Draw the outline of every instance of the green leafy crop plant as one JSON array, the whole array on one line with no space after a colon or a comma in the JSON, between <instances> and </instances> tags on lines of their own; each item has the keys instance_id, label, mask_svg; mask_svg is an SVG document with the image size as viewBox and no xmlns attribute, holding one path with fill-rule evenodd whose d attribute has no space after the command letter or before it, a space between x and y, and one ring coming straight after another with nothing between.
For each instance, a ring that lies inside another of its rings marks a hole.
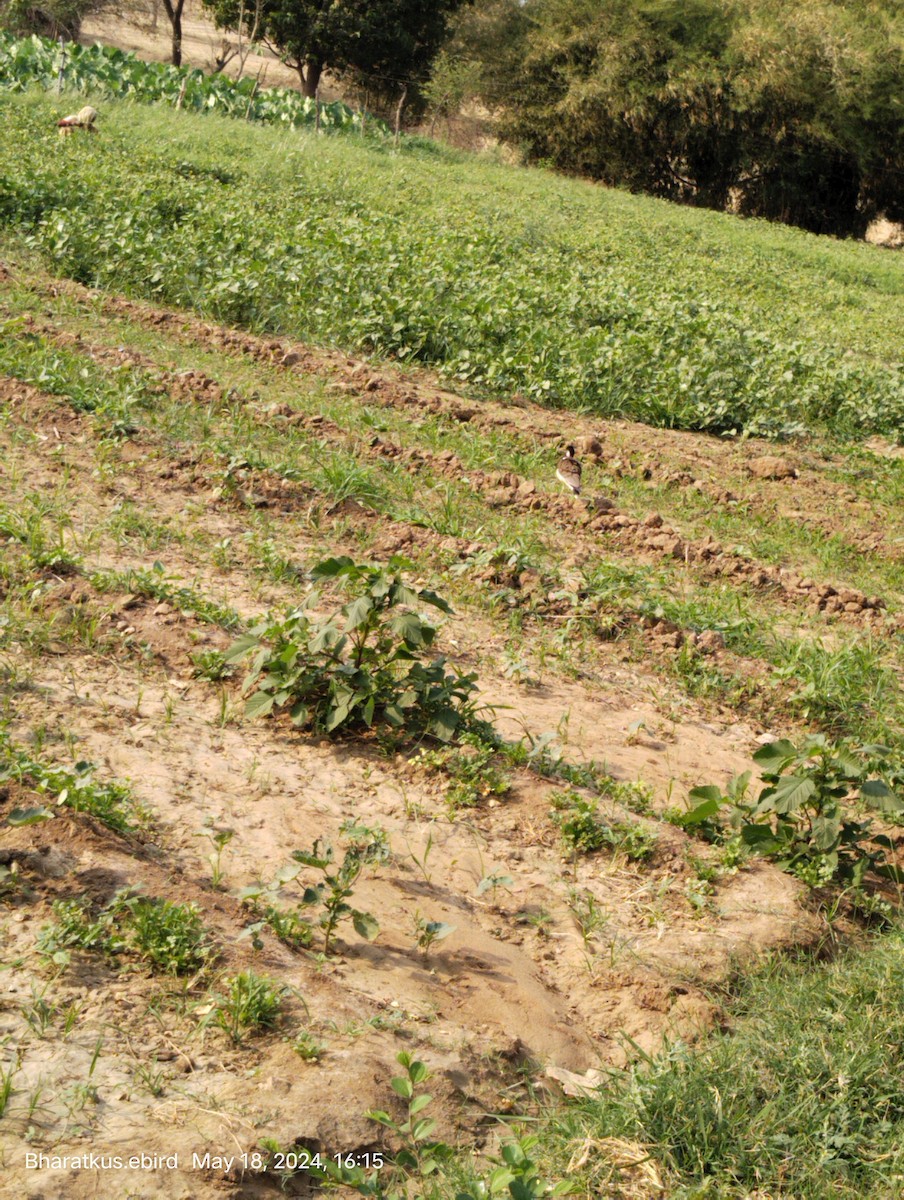
<instances>
[{"instance_id":1,"label":"green leafy crop plant","mask_svg":"<svg viewBox=\"0 0 904 1200\"><path fill-rule=\"evenodd\" d=\"M890 767L885 746L848 747L832 744L824 735L809 735L797 746L785 739L761 747L753 756L762 771L763 786L757 798L748 796L749 773L735 780L725 796L715 784L698 787L690 792L697 805L677 820L685 828L715 839L738 837L753 852L769 858L813 887L835 883L861 890L870 874L900 883L904 877L894 861L902 840L874 828L869 812L878 813L887 825L900 825L904 816L904 799L884 777Z\"/></svg>"},{"instance_id":2,"label":"green leafy crop plant","mask_svg":"<svg viewBox=\"0 0 904 1200\"><path fill-rule=\"evenodd\" d=\"M323 953L328 956L337 925L342 920L350 918L357 934L371 941L379 932L379 924L372 914L353 908L348 902L364 868L385 861L389 854L387 838L382 830L346 823L342 830L347 846L341 863L336 862L332 845L317 838L311 851L295 851L291 857L302 866L320 872L323 878L316 884L305 886L301 904L323 908L318 923L323 931Z\"/></svg>"},{"instance_id":3,"label":"green leafy crop plant","mask_svg":"<svg viewBox=\"0 0 904 1200\"><path fill-rule=\"evenodd\" d=\"M270 88L259 90L251 77L235 81L222 74L205 75L201 70L145 61L119 49L98 44L83 46L73 42L62 44L36 36L19 39L0 32L0 87L18 92L37 85L49 90L62 84L65 89L111 99L123 99L145 103L164 103L202 114L212 111L246 120L292 127L319 125L324 131L361 133L361 115L340 102L321 103L318 116L315 102L290 89ZM387 131L385 124L371 118L367 125L371 136L383 137ZM193 175L192 165L186 163L185 175ZM218 179L223 183L230 177L222 172Z\"/></svg>"},{"instance_id":4,"label":"green leafy crop plant","mask_svg":"<svg viewBox=\"0 0 904 1200\"><path fill-rule=\"evenodd\" d=\"M443 657L423 663L437 632L416 610L426 604L448 614L449 604L429 589L411 589L400 576L406 560L393 557L385 568L354 563L349 557L325 559L310 572L313 583L334 580L353 595L331 618L318 618L307 615L320 601L320 593L310 593L303 604L280 619L262 622L237 640L226 656L227 664L253 656L244 690L255 689L246 706L248 716L261 716L286 706L293 724L333 734L385 727L404 738L432 737L444 742L486 726L478 717L475 676L447 672Z\"/></svg>"}]
</instances>

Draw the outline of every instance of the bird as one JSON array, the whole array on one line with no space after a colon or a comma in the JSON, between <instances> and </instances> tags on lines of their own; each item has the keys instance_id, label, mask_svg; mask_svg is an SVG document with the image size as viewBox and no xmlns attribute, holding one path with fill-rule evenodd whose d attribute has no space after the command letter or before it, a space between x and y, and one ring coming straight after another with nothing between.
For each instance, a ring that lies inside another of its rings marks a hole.
<instances>
[{"instance_id":1,"label":"bird","mask_svg":"<svg viewBox=\"0 0 904 1200\"><path fill-rule=\"evenodd\" d=\"M556 473L556 477L571 490L572 494L579 495L581 490L582 467L580 462L575 456L575 445L567 445L564 455L559 461Z\"/></svg>"},{"instance_id":2,"label":"bird","mask_svg":"<svg viewBox=\"0 0 904 1200\"><path fill-rule=\"evenodd\" d=\"M93 133L97 132L94 123L98 115L96 110L89 105L85 105L77 114L71 114L62 118L57 123L61 136L65 135L76 129L81 129Z\"/></svg>"}]
</instances>

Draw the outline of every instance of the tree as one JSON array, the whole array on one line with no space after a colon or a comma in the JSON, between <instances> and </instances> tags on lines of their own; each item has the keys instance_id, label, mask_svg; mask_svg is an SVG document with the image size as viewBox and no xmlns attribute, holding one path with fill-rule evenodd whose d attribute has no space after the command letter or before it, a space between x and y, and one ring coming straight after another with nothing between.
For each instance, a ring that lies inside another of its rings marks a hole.
<instances>
[{"instance_id":1,"label":"tree","mask_svg":"<svg viewBox=\"0 0 904 1200\"><path fill-rule=\"evenodd\" d=\"M473 0L457 12L450 23L450 34L435 62L431 77L434 83L432 104L442 99L450 92L458 91L465 102L478 96L489 110L496 109L503 102L520 70L525 51L525 38L531 23L521 0Z\"/></svg>"},{"instance_id":2,"label":"tree","mask_svg":"<svg viewBox=\"0 0 904 1200\"><path fill-rule=\"evenodd\" d=\"M339 75L347 74L370 85L375 92L388 96L397 95L408 85L427 77L431 61L445 38L449 16L469 0L263 0L258 36L298 72L304 96L314 97L325 69ZM202 0L221 28L236 29L241 22L250 33L250 9L241 10L238 0Z\"/></svg>"},{"instance_id":3,"label":"tree","mask_svg":"<svg viewBox=\"0 0 904 1200\"><path fill-rule=\"evenodd\" d=\"M900 98L900 81L904 72L904 31L899 0L863 0L849 4L818 0L788 5L779 0L750 0L729 46L728 69L732 77L733 107L744 129L737 205L742 212L797 224L818 233L862 234L870 220L881 212L893 220L904 219L904 116Z\"/></svg>"},{"instance_id":4,"label":"tree","mask_svg":"<svg viewBox=\"0 0 904 1200\"><path fill-rule=\"evenodd\" d=\"M527 159L674 200L785 221L820 233L861 234L872 216L904 217L904 114L900 101L900 80L904 71L904 37L898 0L694 0L525 0L517 15L525 26L517 42L517 62L502 72L502 88L495 84L501 136L521 147ZM474 12L504 6L507 0L477 0Z\"/></svg>"},{"instance_id":5,"label":"tree","mask_svg":"<svg viewBox=\"0 0 904 1200\"><path fill-rule=\"evenodd\" d=\"M163 0L164 9L171 26L171 63L176 66L180 66L182 62L182 19L185 0Z\"/></svg>"}]
</instances>

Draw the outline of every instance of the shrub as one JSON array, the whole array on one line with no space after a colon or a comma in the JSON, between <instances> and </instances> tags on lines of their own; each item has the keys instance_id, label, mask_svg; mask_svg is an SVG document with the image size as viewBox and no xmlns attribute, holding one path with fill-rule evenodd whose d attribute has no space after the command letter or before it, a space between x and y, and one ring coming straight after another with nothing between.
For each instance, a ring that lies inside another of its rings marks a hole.
<instances>
[{"instance_id":1,"label":"shrub","mask_svg":"<svg viewBox=\"0 0 904 1200\"><path fill-rule=\"evenodd\" d=\"M753 757L762 768L763 787L757 800L747 799L748 775L736 780L726 797L716 785L694 788L690 795L700 803L678 820L685 828L705 830L715 837L720 827L713 824L726 807L729 827L753 851L771 859L812 886L838 882L859 889L869 871L897 880L901 873L887 858L896 845L886 834L873 832L871 819L862 817L863 809L879 810L887 819L898 820L904 812L904 802L870 766L883 760L882 747L846 747L832 744L822 735L809 735L797 747L786 739L763 746Z\"/></svg>"},{"instance_id":2,"label":"shrub","mask_svg":"<svg viewBox=\"0 0 904 1200\"><path fill-rule=\"evenodd\" d=\"M248 716L261 716L286 706L294 724L330 734L387 726L405 737L433 737L445 743L482 724L477 718L476 677L447 671L442 656L423 662L437 631L415 609L427 605L450 614L449 604L429 589L413 589L404 583L400 572L406 560L393 557L386 568L357 564L343 556L319 563L310 574L313 581L336 580L353 594L351 599L329 618L317 619L308 613L320 600L319 592L311 592L303 604L281 620L262 622L234 643L224 659L228 664L254 655L244 690L255 689L246 707Z\"/></svg>"}]
</instances>

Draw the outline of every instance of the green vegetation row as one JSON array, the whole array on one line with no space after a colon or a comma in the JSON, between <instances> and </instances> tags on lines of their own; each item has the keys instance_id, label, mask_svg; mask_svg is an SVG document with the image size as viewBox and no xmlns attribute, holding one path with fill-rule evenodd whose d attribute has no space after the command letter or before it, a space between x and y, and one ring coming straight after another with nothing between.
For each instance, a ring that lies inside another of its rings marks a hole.
<instances>
[{"instance_id":1,"label":"green vegetation row","mask_svg":"<svg viewBox=\"0 0 904 1200\"><path fill-rule=\"evenodd\" d=\"M23 235L54 268L80 281L190 308L224 322L432 365L473 388L524 393L551 406L627 416L669 427L785 435L821 426L846 434L877 431L898 437L904 425L904 380L894 317L904 286L900 271L876 250L822 244L790 231L755 228L709 214L682 212L560 179L436 153L420 144L397 156L384 147L319 140L207 119L202 129L191 114L108 105L101 137L57 140L47 99L10 97L0 158L0 222Z\"/></svg>"},{"instance_id":2,"label":"green vegetation row","mask_svg":"<svg viewBox=\"0 0 904 1200\"><path fill-rule=\"evenodd\" d=\"M49 91L62 83L65 90L109 99L123 98L144 103L164 103L200 113L215 112L252 121L293 127L314 126L318 120L321 128L333 131L362 131L362 115L338 101L320 105L318 119L316 101L288 88L257 89L257 81L248 76L237 81L220 74L208 75L199 70L140 60L134 54L98 44L86 47L73 42L58 46L53 40L36 36L20 39L0 33L0 89L23 91L36 85ZM383 133L386 128L378 121L367 122L370 133Z\"/></svg>"}]
</instances>

